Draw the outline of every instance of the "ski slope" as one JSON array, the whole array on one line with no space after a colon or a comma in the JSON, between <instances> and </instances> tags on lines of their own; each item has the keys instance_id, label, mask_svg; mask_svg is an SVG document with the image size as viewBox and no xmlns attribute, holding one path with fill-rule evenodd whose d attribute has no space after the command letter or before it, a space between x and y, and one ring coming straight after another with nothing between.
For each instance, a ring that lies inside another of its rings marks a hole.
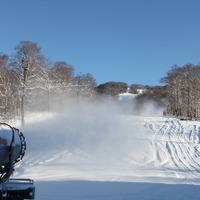
<instances>
[{"instance_id":1,"label":"ski slope","mask_svg":"<svg viewBox=\"0 0 200 200\"><path fill-rule=\"evenodd\" d=\"M63 199L154 199L197 199L200 191L199 185L200 173L200 121L183 121L173 118L160 116L158 111L148 113L137 116L130 114L125 114L120 112L115 105L82 105L66 108L67 112L36 115L26 119L26 125L22 129L27 141L27 152L24 158L16 168L14 177L19 178L31 178L35 180L37 188L36 191L36 199L40 200ZM20 127L19 122L14 122L15 126Z\"/></svg>"}]
</instances>

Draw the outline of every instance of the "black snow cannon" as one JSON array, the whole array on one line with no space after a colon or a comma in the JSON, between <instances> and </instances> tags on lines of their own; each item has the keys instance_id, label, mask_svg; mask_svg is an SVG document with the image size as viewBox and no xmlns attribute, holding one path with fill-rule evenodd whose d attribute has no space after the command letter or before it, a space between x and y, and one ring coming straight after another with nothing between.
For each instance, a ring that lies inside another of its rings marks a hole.
<instances>
[{"instance_id":1,"label":"black snow cannon","mask_svg":"<svg viewBox=\"0 0 200 200\"><path fill-rule=\"evenodd\" d=\"M26 147L26 143L24 135L17 129L5 123L0 123L0 200L15 200L34 199L35 192L35 188L33 184L33 180L29 179L15 179L9 177L13 174L14 169L14 165L20 161L23 157L25 153Z\"/></svg>"}]
</instances>

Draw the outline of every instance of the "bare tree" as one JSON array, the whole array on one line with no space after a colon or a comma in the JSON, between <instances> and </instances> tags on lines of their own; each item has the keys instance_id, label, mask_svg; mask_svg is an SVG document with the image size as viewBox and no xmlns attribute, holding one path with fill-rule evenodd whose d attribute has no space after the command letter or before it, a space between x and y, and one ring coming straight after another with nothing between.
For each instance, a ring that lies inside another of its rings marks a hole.
<instances>
[{"instance_id":1,"label":"bare tree","mask_svg":"<svg viewBox=\"0 0 200 200\"><path fill-rule=\"evenodd\" d=\"M35 96L37 93L42 91L46 82L45 83L46 72L48 68L47 63L45 58L41 53L41 49L37 44L30 41L21 41L16 47L15 49L16 53L14 54L13 59L11 64L11 68L10 68L15 75L18 81L16 85L18 90L18 95L21 96L21 105L22 117L24 114L24 109L26 105L26 109L33 109L35 105L39 105L38 102L39 99Z\"/></svg>"},{"instance_id":2,"label":"bare tree","mask_svg":"<svg viewBox=\"0 0 200 200\"><path fill-rule=\"evenodd\" d=\"M96 85L96 81L93 76L89 73L85 74L81 74L75 77L74 78L74 86L77 86L75 87L77 94L77 98L81 98L80 97L88 100L95 97L96 95L96 90L95 90L97 83Z\"/></svg>"},{"instance_id":3,"label":"bare tree","mask_svg":"<svg viewBox=\"0 0 200 200\"><path fill-rule=\"evenodd\" d=\"M51 92L52 100L56 102L59 102L60 105L64 104L70 96L71 95L72 85L73 76L74 72L74 68L66 62L64 61L58 61L53 64L53 66L50 71L51 75L50 77L51 83Z\"/></svg>"},{"instance_id":4,"label":"bare tree","mask_svg":"<svg viewBox=\"0 0 200 200\"><path fill-rule=\"evenodd\" d=\"M55 75L56 75L59 80L58 80L61 86L63 86L65 88L69 86L72 82L73 78L74 68L70 65L64 61L60 61L55 63L54 62L54 67L52 69Z\"/></svg>"},{"instance_id":5,"label":"bare tree","mask_svg":"<svg viewBox=\"0 0 200 200\"><path fill-rule=\"evenodd\" d=\"M1 53L0 54L0 106L1 112L0 110L1 115L2 115L7 118L8 117L14 114L15 114L16 108L15 110L16 106L17 98L15 98L15 94L13 88L13 78L12 74L8 69L8 64L9 66L8 60L9 62L9 56L5 54Z\"/></svg>"},{"instance_id":6,"label":"bare tree","mask_svg":"<svg viewBox=\"0 0 200 200\"><path fill-rule=\"evenodd\" d=\"M177 117L181 115L181 103L182 105L181 97L182 79L182 75L180 71L181 68L176 65L175 64L167 74L167 76L160 80L164 83L167 84L167 95L168 99L167 111L169 114L177 116Z\"/></svg>"},{"instance_id":7,"label":"bare tree","mask_svg":"<svg viewBox=\"0 0 200 200\"><path fill-rule=\"evenodd\" d=\"M182 67L174 66L171 69L167 74L168 75L161 80L161 81L166 84L167 88L167 110L168 114L174 115L178 117L180 116L185 117L190 119L199 117L199 102L200 94L199 96L200 84L200 66L196 66L192 64L187 64Z\"/></svg>"}]
</instances>

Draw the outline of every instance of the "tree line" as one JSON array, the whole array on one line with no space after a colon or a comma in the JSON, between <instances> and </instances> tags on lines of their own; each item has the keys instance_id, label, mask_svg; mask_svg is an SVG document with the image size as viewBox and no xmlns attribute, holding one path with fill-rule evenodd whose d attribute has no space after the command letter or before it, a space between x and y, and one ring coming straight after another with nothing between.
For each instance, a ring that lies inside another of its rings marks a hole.
<instances>
[{"instance_id":1,"label":"tree line","mask_svg":"<svg viewBox=\"0 0 200 200\"><path fill-rule=\"evenodd\" d=\"M41 53L41 49L36 43L29 41L21 41L14 49L16 53L10 56L4 53L0 53L0 115L7 118L20 115L24 110L32 112L37 111L48 111L54 108L55 105L63 105L69 98L77 100L81 98L92 98L95 94L96 81L90 73L84 74L74 75L74 70L73 66L64 61L51 62Z\"/></svg>"},{"instance_id":2,"label":"tree line","mask_svg":"<svg viewBox=\"0 0 200 200\"><path fill-rule=\"evenodd\" d=\"M88 101L101 100L100 96L103 97L111 96L117 99L118 94L127 92L135 94L141 88L144 92L136 97L136 105L140 108L148 101L153 101L164 108L164 115L176 116L180 118L195 119L200 118L200 65L194 65L190 63L183 66L179 66L175 65L167 72L165 77L161 78L161 82L164 86L145 86L136 84L128 85L127 83L110 81L97 86L97 84L94 78L90 73L74 75L75 70L73 66L64 61L51 62L41 53L41 49L36 43L29 41L22 41L14 48L15 52L10 56L4 53L0 53L0 117L12 118L16 116L22 116L25 109L26 112L45 111L52 111L58 107L62 108L65 103L70 100L78 102L83 99Z\"/></svg>"},{"instance_id":3,"label":"tree line","mask_svg":"<svg viewBox=\"0 0 200 200\"><path fill-rule=\"evenodd\" d=\"M165 108L166 106L165 114L168 115L172 115L178 117L184 117L188 119L195 119L200 118L200 65L194 65L190 63L181 67L176 65L173 66L167 73L165 77L161 79L161 82L165 84L166 86L166 97Z\"/></svg>"},{"instance_id":4,"label":"tree line","mask_svg":"<svg viewBox=\"0 0 200 200\"><path fill-rule=\"evenodd\" d=\"M145 102L151 101L155 102L159 106L164 108L163 114L169 116L174 116L183 119L200 119L200 65L196 65L189 63L182 66L175 65L171 67L171 69L167 72L165 77L161 78L160 82L161 82L163 86L144 86L136 84L129 86L125 83L121 82L109 82L102 84L97 87L99 92L103 94L109 95L116 96L120 93L123 93L127 91L127 87L129 87L129 93L137 93L137 89L142 89L144 92L136 97L135 104L135 109L143 109L143 105L147 103Z\"/></svg>"},{"instance_id":5,"label":"tree line","mask_svg":"<svg viewBox=\"0 0 200 200\"><path fill-rule=\"evenodd\" d=\"M139 107L147 101L153 101L157 103L157 105L164 107L164 115L170 116L174 116L178 118L185 119L200 119L200 65L195 65L190 63L182 66L175 65L171 67L171 69L167 72L165 77L161 78L160 82L165 85L162 86L146 87L145 92L137 97L137 102Z\"/></svg>"}]
</instances>

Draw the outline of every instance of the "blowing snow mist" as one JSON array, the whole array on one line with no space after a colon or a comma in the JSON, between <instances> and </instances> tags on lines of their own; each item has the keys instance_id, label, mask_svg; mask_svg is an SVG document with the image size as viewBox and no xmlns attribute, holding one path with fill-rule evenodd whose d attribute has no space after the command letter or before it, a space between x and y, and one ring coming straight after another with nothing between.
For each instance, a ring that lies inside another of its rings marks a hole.
<instances>
[{"instance_id":1,"label":"blowing snow mist","mask_svg":"<svg viewBox=\"0 0 200 200\"><path fill-rule=\"evenodd\" d=\"M126 157L134 156L145 147L145 138L146 136L144 128L134 116L121 114L116 104L109 102L110 103L96 104L87 104L87 103L74 106L71 105L66 108L65 112L55 113L45 119L45 116L40 115L35 122L27 123L24 130L27 134L30 151L37 145L37 151L66 150L70 152L79 152L106 160L122 159L126 159Z\"/></svg>"}]
</instances>

